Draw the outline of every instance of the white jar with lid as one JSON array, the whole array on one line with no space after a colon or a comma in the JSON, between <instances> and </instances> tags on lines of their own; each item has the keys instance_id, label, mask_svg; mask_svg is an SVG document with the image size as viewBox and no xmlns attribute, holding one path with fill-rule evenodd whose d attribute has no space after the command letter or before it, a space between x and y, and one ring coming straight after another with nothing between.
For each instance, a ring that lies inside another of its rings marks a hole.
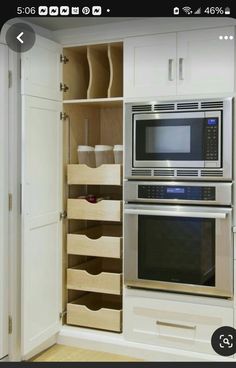
<instances>
[{"instance_id":1,"label":"white jar with lid","mask_svg":"<svg viewBox=\"0 0 236 368\"><path fill-rule=\"evenodd\" d=\"M96 145L95 148L95 155L96 165L97 167L103 164L113 164L114 162L113 146L105 145Z\"/></svg>"},{"instance_id":2,"label":"white jar with lid","mask_svg":"<svg viewBox=\"0 0 236 368\"><path fill-rule=\"evenodd\" d=\"M115 145L113 150L114 154L114 158L115 164L123 164L123 145Z\"/></svg>"},{"instance_id":3,"label":"white jar with lid","mask_svg":"<svg viewBox=\"0 0 236 368\"><path fill-rule=\"evenodd\" d=\"M78 160L79 164L85 164L90 167L95 167L95 152L94 147L85 145L79 145L77 149L78 155Z\"/></svg>"}]
</instances>

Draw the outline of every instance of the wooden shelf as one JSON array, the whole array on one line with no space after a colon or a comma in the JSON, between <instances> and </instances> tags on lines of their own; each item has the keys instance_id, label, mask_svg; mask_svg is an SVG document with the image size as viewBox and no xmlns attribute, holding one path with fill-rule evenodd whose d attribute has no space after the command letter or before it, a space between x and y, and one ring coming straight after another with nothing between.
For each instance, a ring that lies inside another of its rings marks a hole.
<instances>
[{"instance_id":1,"label":"wooden shelf","mask_svg":"<svg viewBox=\"0 0 236 368\"><path fill-rule=\"evenodd\" d=\"M81 164L76 165L68 165L67 177L67 181L69 185L122 185L122 165L116 164L104 164L99 167L95 168L88 167L87 165Z\"/></svg>"},{"instance_id":2,"label":"wooden shelf","mask_svg":"<svg viewBox=\"0 0 236 368\"><path fill-rule=\"evenodd\" d=\"M118 200L103 200L97 203L91 203L84 199L68 199L67 204L68 202L67 209L67 215L68 219L88 220L101 221L108 221L121 222L121 215L122 211L121 210L122 202Z\"/></svg>"},{"instance_id":3,"label":"wooden shelf","mask_svg":"<svg viewBox=\"0 0 236 368\"><path fill-rule=\"evenodd\" d=\"M122 280L121 265L120 260L113 259L99 258L95 258L79 265L75 267L67 269L67 287L68 289L88 291L102 293L117 295L120 295L122 290L121 286Z\"/></svg>"},{"instance_id":4,"label":"wooden shelf","mask_svg":"<svg viewBox=\"0 0 236 368\"><path fill-rule=\"evenodd\" d=\"M122 240L122 226L118 224L119 225L104 225L92 227L80 231L76 234L67 234L67 254L101 257L116 258L121 258Z\"/></svg>"},{"instance_id":5,"label":"wooden shelf","mask_svg":"<svg viewBox=\"0 0 236 368\"><path fill-rule=\"evenodd\" d=\"M122 325L122 306L120 298L116 296L112 295L103 295L87 293L76 300L72 302L67 304L67 324L87 327L106 330L120 332Z\"/></svg>"},{"instance_id":6,"label":"wooden shelf","mask_svg":"<svg viewBox=\"0 0 236 368\"><path fill-rule=\"evenodd\" d=\"M121 107L123 103L123 98L121 97L115 97L111 98L103 98L83 99L77 99L65 100L64 99L63 104L78 104L82 106L87 106L87 105L99 107Z\"/></svg>"}]
</instances>

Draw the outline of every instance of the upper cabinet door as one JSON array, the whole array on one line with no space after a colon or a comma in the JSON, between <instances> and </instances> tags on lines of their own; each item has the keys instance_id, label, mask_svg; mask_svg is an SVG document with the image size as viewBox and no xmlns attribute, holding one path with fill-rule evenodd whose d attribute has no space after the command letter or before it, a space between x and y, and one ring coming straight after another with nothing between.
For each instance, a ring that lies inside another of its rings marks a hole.
<instances>
[{"instance_id":1,"label":"upper cabinet door","mask_svg":"<svg viewBox=\"0 0 236 368\"><path fill-rule=\"evenodd\" d=\"M22 94L31 96L60 101L62 100L62 92L60 91L60 87L62 72L61 73L62 67L60 60L60 55L62 51L61 45L37 35L35 44L29 51L22 54Z\"/></svg>"},{"instance_id":2,"label":"upper cabinet door","mask_svg":"<svg viewBox=\"0 0 236 368\"><path fill-rule=\"evenodd\" d=\"M162 34L140 37L132 37L125 40L124 45L124 96L132 98L139 97L167 96L176 94L176 33L170 33L168 34Z\"/></svg>"},{"instance_id":3,"label":"upper cabinet door","mask_svg":"<svg viewBox=\"0 0 236 368\"><path fill-rule=\"evenodd\" d=\"M177 34L177 51L178 63L177 70L178 78L177 91L178 95L194 94L221 93L233 93L234 89L234 67L235 63L234 50L234 27L224 27L221 28L181 32ZM228 40L226 40L219 36L228 36ZM233 36L232 41L229 37Z\"/></svg>"}]
</instances>

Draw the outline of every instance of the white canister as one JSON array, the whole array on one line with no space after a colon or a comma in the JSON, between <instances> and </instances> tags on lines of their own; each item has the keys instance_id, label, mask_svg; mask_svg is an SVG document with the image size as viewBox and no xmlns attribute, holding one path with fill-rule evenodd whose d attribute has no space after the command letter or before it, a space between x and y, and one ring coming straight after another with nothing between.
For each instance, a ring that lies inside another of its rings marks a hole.
<instances>
[{"instance_id":1,"label":"white canister","mask_svg":"<svg viewBox=\"0 0 236 368\"><path fill-rule=\"evenodd\" d=\"M103 164L113 164L114 162L113 146L105 145L96 145L95 148L95 155L96 165L97 167Z\"/></svg>"},{"instance_id":2,"label":"white canister","mask_svg":"<svg viewBox=\"0 0 236 368\"><path fill-rule=\"evenodd\" d=\"M83 145L79 145L77 149L78 155L78 160L79 164L85 164L90 167L95 167L95 152L94 147L90 146Z\"/></svg>"},{"instance_id":3,"label":"white canister","mask_svg":"<svg viewBox=\"0 0 236 368\"><path fill-rule=\"evenodd\" d=\"M115 145L113 150L114 154L114 158L115 164L123 164L123 145Z\"/></svg>"}]
</instances>

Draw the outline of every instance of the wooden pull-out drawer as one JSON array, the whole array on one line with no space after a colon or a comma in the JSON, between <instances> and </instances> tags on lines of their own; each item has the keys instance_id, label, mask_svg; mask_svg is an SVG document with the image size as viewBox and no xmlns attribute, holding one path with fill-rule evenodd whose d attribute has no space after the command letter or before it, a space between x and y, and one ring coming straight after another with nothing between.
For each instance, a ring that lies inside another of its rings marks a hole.
<instances>
[{"instance_id":1,"label":"wooden pull-out drawer","mask_svg":"<svg viewBox=\"0 0 236 368\"><path fill-rule=\"evenodd\" d=\"M68 165L68 184L73 185L122 185L122 165L116 164L106 164L99 166L101 167L93 168L89 167L83 164L75 164L71 165Z\"/></svg>"},{"instance_id":2,"label":"wooden pull-out drawer","mask_svg":"<svg viewBox=\"0 0 236 368\"><path fill-rule=\"evenodd\" d=\"M84 199L68 199L68 203L67 210L68 214L68 219L90 220L101 221L108 221L121 222L121 213L122 213L121 209L122 205L121 201L117 200L103 200L97 203L91 203Z\"/></svg>"},{"instance_id":3,"label":"wooden pull-out drawer","mask_svg":"<svg viewBox=\"0 0 236 368\"><path fill-rule=\"evenodd\" d=\"M67 235L67 253L74 255L80 255L100 257L115 258L121 258L122 240L122 226L119 224L115 225L104 225L91 227L84 230L80 230L79 233Z\"/></svg>"},{"instance_id":4,"label":"wooden pull-out drawer","mask_svg":"<svg viewBox=\"0 0 236 368\"><path fill-rule=\"evenodd\" d=\"M67 304L67 324L75 325L93 328L108 330L119 332L121 331L122 323L122 309L121 298L113 295L107 295L87 293L78 299L72 302Z\"/></svg>"},{"instance_id":5,"label":"wooden pull-out drawer","mask_svg":"<svg viewBox=\"0 0 236 368\"><path fill-rule=\"evenodd\" d=\"M197 304L147 298L139 298L127 296L124 301L125 302L124 309L124 321L125 335L127 339L144 343L178 349L189 350L202 353L208 353L215 354L211 344L211 336L216 329L223 326L233 326L233 307L223 307L212 305Z\"/></svg>"},{"instance_id":6,"label":"wooden pull-out drawer","mask_svg":"<svg viewBox=\"0 0 236 368\"><path fill-rule=\"evenodd\" d=\"M120 295L122 290L122 284L121 261L118 259L109 259L97 258L83 263L75 267L67 269L67 289L90 291L94 292L111 294Z\"/></svg>"}]
</instances>

